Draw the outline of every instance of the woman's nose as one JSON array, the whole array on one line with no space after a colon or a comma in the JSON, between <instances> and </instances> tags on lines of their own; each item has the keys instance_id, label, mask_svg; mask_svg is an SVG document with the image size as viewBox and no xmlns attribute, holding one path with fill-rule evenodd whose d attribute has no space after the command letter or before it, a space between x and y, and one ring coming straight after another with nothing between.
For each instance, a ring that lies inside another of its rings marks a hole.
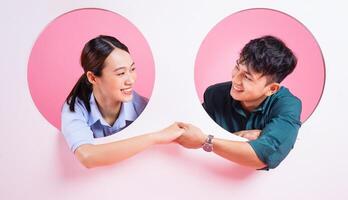
<instances>
[{"instance_id":1,"label":"woman's nose","mask_svg":"<svg viewBox=\"0 0 348 200\"><path fill-rule=\"evenodd\" d=\"M130 73L128 73L126 80L126 84L134 84L135 80L135 77Z\"/></svg>"}]
</instances>

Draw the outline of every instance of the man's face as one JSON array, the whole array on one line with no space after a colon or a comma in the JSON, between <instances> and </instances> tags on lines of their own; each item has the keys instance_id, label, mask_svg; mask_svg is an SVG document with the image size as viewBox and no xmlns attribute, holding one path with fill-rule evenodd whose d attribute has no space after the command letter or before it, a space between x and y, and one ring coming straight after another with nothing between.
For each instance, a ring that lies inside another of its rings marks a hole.
<instances>
[{"instance_id":1,"label":"man's face","mask_svg":"<svg viewBox=\"0 0 348 200\"><path fill-rule=\"evenodd\" d=\"M232 71L232 86L230 94L234 99L239 101L242 103L243 107L251 110L259 106L266 97L274 93L271 88L273 84L278 84L276 83L268 83L268 77L247 68L247 66L238 62Z\"/></svg>"}]
</instances>

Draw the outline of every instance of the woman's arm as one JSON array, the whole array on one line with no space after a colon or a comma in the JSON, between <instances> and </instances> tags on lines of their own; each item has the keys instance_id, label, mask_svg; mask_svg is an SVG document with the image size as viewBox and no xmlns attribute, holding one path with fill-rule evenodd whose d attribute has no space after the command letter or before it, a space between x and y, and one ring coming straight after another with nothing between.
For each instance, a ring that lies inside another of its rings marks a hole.
<instances>
[{"instance_id":1,"label":"woman's arm","mask_svg":"<svg viewBox=\"0 0 348 200\"><path fill-rule=\"evenodd\" d=\"M176 124L178 123L175 123L170 126L160 131L150 133L142 135L119 141L104 144L100 144L96 145L88 144L82 145L75 150L75 155L82 164L87 168L91 168L99 166L109 165L121 161L130 157L146 149L146 148L155 144L166 144L171 142L180 136L185 131Z\"/></svg>"}]
</instances>

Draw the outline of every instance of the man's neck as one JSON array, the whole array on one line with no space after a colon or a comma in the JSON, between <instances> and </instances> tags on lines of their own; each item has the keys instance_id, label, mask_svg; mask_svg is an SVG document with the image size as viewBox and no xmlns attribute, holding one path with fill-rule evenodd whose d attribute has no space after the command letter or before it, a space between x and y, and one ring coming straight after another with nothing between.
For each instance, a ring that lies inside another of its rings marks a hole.
<instances>
[{"instance_id":1,"label":"man's neck","mask_svg":"<svg viewBox=\"0 0 348 200\"><path fill-rule=\"evenodd\" d=\"M268 96L264 96L256 100L252 101L241 101L241 105L244 110L248 112L251 112L260 106L262 103L267 97Z\"/></svg>"}]
</instances>

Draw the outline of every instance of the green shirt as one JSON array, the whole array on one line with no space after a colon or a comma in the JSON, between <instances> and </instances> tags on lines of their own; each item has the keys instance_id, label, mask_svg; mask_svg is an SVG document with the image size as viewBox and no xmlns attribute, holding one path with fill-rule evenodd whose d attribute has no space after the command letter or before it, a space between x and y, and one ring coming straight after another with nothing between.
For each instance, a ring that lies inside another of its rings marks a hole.
<instances>
[{"instance_id":1,"label":"green shirt","mask_svg":"<svg viewBox=\"0 0 348 200\"><path fill-rule=\"evenodd\" d=\"M264 169L276 168L287 155L293 147L301 124L300 117L302 108L300 99L291 94L289 90L283 86L274 94L268 97L261 103L259 107L250 112L246 112L241 106L240 102L232 98L230 94L232 82L226 82L213 85L207 88L204 94L204 98L203 107L213 120L223 128L231 133L243 130L258 129L262 131L258 139L254 140L248 142L252 147L261 161L262 161L268 166Z\"/></svg>"}]
</instances>

